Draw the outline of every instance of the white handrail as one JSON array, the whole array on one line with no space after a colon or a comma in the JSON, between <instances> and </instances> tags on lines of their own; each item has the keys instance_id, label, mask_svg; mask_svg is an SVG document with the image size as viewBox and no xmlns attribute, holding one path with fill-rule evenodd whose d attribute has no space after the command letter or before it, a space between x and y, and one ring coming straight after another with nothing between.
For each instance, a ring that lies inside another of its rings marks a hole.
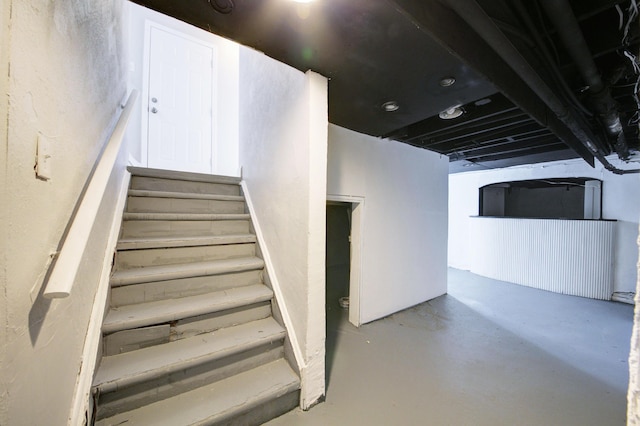
<instances>
[{"instance_id":1,"label":"white handrail","mask_svg":"<svg viewBox=\"0 0 640 426\"><path fill-rule=\"evenodd\" d=\"M60 251L54 264L43 294L47 299L68 297L73 286L82 258L78 253L83 253L87 244L101 201L114 165L120 151L124 135L131 112L138 96L138 91L134 89L131 93L123 110L92 176Z\"/></svg>"}]
</instances>

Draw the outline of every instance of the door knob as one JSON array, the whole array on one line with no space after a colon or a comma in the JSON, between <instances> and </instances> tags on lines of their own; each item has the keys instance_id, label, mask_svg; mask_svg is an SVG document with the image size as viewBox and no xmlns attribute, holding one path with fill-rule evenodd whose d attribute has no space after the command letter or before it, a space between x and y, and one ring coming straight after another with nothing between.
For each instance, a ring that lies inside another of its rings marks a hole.
<instances>
[{"instance_id":1,"label":"door knob","mask_svg":"<svg viewBox=\"0 0 640 426\"><path fill-rule=\"evenodd\" d=\"M152 109L151 107L151 112L155 114L158 112L158 109L154 107Z\"/></svg>"},{"instance_id":2,"label":"door knob","mask_svg":"<svg viewBox=\"0 0 640 426\"><path fill-rule=\"evenodd\" d=\"M152 103L156 103L158 102L157 98L153 97L151 100Z\"/></svg>"}]
</instances>

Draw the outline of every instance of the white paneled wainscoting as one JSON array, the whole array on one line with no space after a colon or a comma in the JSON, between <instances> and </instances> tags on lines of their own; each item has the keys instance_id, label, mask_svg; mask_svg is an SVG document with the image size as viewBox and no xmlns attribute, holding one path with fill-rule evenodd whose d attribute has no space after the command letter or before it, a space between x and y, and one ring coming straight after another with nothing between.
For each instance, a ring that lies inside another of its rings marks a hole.
<instances>
[{"instance_id":1,"label":"white paneled wainscoting","mask_svg":"<svg viewBox=\"0 0 640 426\"><path fill-rule=\"evenodd\" d=\"M471 272L491 278L554 292L610 301L613 291L613 274L616 221L593 220L537 219L484 217L471 217L470 230L470 268Z\"/></svg>"}]
</instances>

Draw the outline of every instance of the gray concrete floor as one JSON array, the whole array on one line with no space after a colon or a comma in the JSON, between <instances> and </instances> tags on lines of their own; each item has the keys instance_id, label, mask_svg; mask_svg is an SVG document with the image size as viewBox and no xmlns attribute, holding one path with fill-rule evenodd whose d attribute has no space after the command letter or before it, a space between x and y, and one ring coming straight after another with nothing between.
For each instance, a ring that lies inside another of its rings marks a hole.
<instances>
[{"instance_id":1,"label":"gray concrete floor","mask_svg":"<svg viewBox=\"0 0 640 426\"><path fill-rule=\"evenodd\" d=\"M358 328L348 323L347 312L339 309L335 299L327 317L327 382L326 401L305 412L295 410L268 423L272 425L624 425L625 421L629 342L632 326L633 306L556 294L480 277L465 271L449 269L449 294Z\"/></svg>"}]
</instances>

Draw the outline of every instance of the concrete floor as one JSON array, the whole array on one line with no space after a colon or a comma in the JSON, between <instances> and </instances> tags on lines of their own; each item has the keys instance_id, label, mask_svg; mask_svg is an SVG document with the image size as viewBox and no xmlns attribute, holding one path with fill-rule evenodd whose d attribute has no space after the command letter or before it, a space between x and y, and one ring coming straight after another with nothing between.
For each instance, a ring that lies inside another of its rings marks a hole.
<instances>
[{"instance_id":1,"label":"concrete floor","mask_svg":"<svg viewBox=\"0 0 640 426\"><path fill-rule=\"evenodd\" d=\"M632 326L633 306L618 303L599 301L551 293L480 277L465 271L449 269L449 294L372 323L356 328L347 322L347 312L336 308L327 311L327 400L306 412L295 410L268 423L272 426L281 425L625 425L629 343Z\"/></svg>"}]
</instances>

